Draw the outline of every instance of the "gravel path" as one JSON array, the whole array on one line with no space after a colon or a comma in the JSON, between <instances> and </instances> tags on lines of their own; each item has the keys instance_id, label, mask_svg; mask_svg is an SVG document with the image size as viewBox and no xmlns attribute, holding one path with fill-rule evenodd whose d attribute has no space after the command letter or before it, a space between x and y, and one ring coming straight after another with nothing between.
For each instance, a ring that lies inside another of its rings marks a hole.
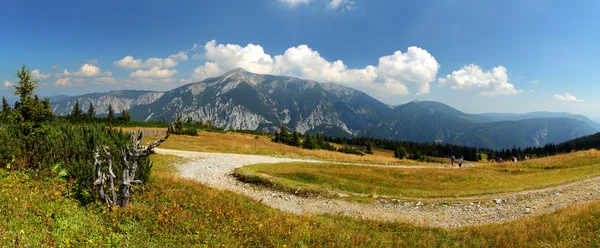
<instances>
[{"instance_id":1,"label":"gravel path","mask_svg":"<svg viewBox=\"0 0 600 248\"><path fill-rule=\"evenodd\" d=\"M298 162L319 162L321 161L252 155L194 152L164 149L157 148L156 153L176 155L187 159L184 163L177 165L180 176L194 179L205 185L219 189L233 191L249 197L272 207L299 214L324 214L345 215L363 219L408 222L423 226L446 227L456 227L478 225L492 223L502 223L526 216L533 216L547 213L576 204L600 199L600 177L588 179L573 183L531 191L474 197L443 199L414 200L410 201L393 199L379 199L373 203L361 203L344 200L319 197L315 198L306 198L287 193L271 190L240 182L231 175L233 169L252 164L263 163ZM405 166L409 168L418 168L413 166Z\"/></svg>"}]
</instances>

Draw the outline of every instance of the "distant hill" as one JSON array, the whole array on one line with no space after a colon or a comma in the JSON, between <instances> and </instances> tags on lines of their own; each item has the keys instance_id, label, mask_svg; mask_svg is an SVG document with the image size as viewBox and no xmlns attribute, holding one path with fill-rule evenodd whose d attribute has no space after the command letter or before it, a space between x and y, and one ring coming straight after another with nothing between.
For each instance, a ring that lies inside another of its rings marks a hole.
<instances>
[{"instance_id":1,"label":"distant hill","mask_svg":"<svg viewBox=\"0 0 600 248\"><path fill-rule=\"evenodd\" d=\"M68 115L77 99L84 110L92 103L99 115L105 115L110 103L118 114L123 109L127 109L134 120L161 120L174 121L178 112L195 120L201 119L219 127L226 128L273 131L284 125L291 129L302 133L311 132L321 132L328 136L341 137L361 136L420 142L458 143L491 148L518 145L544 144L544 142L558 142L567 140L579 135L591 134L590 122L586 127L580 123L590 121L583 116L571 115L564 113L543 113L548 116L561 117L553 121L546 121L543 125L537 121L525 121L543 114L532 113L528 115L506 114L483 114L475 115L467 114L442 103L430 101L415 101L395 106L387 105L358 90L331 83L320 83L310 80L281 76L255 74L241 69L236 69L217 77L185 85L166 92L138 91L123 90L69 97L51 101L55 115ZM547 138L531 138L540 130L548 130ZM493 136L499 134L505 135L507 140Z\"/></svg>"},{"instance_id":2,"label":"distant hill","mask_svg":"<svg viewBox=\"0 0 600 248\"><path fill-rule=\"evenodd\" d=\"M487 122L510 121L514 121L527 119L544 118L568 118L575 119L583 121L587 123L597 131L600 131L600 124L596 122L591 120L584 115L572 114L564 112L551 112L539 111L537 112L532 112L523 114L503 113L491 113L473 114L469 115L474 119L481 122Z\"/></svg>"},{"instance_id":3,"label":"distant hill","mask_svg":"<svg viewBox=\"0 0 600 248\"><path fill-rule=\"evenodd\" d=\"M368 136L400 140L423 142L447 142L448 137L463 131L478 123L468 115L442 103L430 101L413 101L406 104L396 106L389 115L382 120L375 126L369 129Z\"/></svg>"},{"instance_id":4,"label":"distant hill","mask_svg":"<svg viewBox=\"0 0 600 248\"><path fill-rule=\"evenodd\" d=\"M537 119L529 119L514 121L510 121L494 122L479 124L464 131L450 138L449 142L458 144L495 149L505 149L515 147L527 147L542 146L548 143L558 143L594 133L597 131L584 121L567 118L539 118Z\"/></svg>"}]
</instances>

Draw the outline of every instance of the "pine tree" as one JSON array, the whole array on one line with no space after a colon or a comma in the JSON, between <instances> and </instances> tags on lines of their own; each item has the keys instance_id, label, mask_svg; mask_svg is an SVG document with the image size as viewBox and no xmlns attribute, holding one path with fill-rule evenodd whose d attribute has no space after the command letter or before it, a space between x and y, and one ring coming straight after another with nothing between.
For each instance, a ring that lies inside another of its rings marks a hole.
<instances>
[{"instance_id":1,"label":"pine tree","mask_svg":"<svg viewBox=\"0 0 600 248\"><path fill-rule=\"evenodd\" d=\"M121 113L120 120L124 122L131 122L131 117L128 111L124 109L123 109Z\"/></svg>"},{"instance_id":2,"label":"pine tree","mask_svg":"<svg viewBox=\"0 0 600 248\"><path fill-rule=\"evenodd\" d=\"M397 147L394 154L396 158L401 159L402 159L406 158L407 152L405 148L401 146L397 146Z\"/></svg>"},{"instance_id":3,"label":"pine tree","mask_svg":"<svg viewBox=\"0 0 600 248\"><path fill-rule=\"evenodd\" d=\"M290 140L290 135L288 130L286 126L282 125L280 131L279 135L280 137L281 143L288 144L289 144Z\"/></svg>"},{"instance_id":4,"label":"pine tree","mask_svg":"<svg viewBox=\"0 0 600 248\"><path fill-rule=\"evenodd\" d=\"M2 114L0 120L1 121L8 121L8 120L10 116L12 111L11 107L5 97L3 95L2 102Z\"/></svg>"},{"instance_id":5,"label":"pine tree","mask_svg":"<svg viewBox=\"0 0 600 248\"><path fill-rule=\"evenodd\" d=\"M368 142L367 145L366 151L365 153L369 154L373 154L372 148L373 144L372 142Z\"/></svg>"},{"instance_id":6,"label":"pine tree","mask_svg":"<svg viewBox=\"0 0 600 248\"><path fill-rule=\"evenodd\" d=\"M182 131L184 126L183 119L182 121L181 113L177 113L176 118L175 125L175 129L179 131Z\"/></svg>"},{"instance_id":7,"label":"pine tree","mask_svg":"<svg viewBox=\"0 0 600 248\"><path fill-rule=\"evenodd\" d=\"M75 104L70 114L70 117L73 119L79 119L82 115L83 112L77 99L75 103Z\"/></svg>"},{"instance_id":8,"label":"pine tree","mask_svg":"<svg viewBox=\"0 0 600 248\"><path fill-rule=\"evenodd\" d=\"M304 148L314 150L312 149L317 149L315 142L312 136L307 132L305 135L304 142L303 140L302 147Z\"/></svg>"},{"instance_id":9,"label":"pine tree","mask_svg":"<svg viewBox=\"0 0 600 248\"><path fill-rule=\"evenodd\" d=\"M95 111L95 109L92 103L90 101L90 104L88 108L86 116L89 118L94 118L96 114Z\"/></svg>"},{"instance_id":10,"label":"pine tree","mask_svg":"<svg viewBox=\"0 0 600 248\"><path fill-rule=\"evenodd\" d=\"M294 146L301 146L301 140L300 142L301 136L300 132L294 131L289 145Z\"/></svg>"},{"instance_id":11,"label":"pine tree","mask_svg":"<svg viewBox=\"0 0 600 248\"><path fill-rule=\"evenodd\" d=\"M107 117L109 122L112 122L114 119L114 111L112 105L113 104L109 104L108 109L108 115Z\"/></svg>"},{"instance_id":12,"label":"pine tree","mask_svg":"<svg viewBox=\"0 0 600 248\"><path fill-rule=\"evenodd\" d=\"M33 92L37 85L37 81L31 79L31 74L24 64L21 69L16 72L17 76L20 80L15 87L15 94L21 98L15 104L14 109L10 116L10 120L20 124L21 130L25 135L32 133L36 133L41 130L40 128L42 123L48 121L52 118L52 113L49 104L49 99L47 98L42 102Z\"/></svg>"}]
</instances>

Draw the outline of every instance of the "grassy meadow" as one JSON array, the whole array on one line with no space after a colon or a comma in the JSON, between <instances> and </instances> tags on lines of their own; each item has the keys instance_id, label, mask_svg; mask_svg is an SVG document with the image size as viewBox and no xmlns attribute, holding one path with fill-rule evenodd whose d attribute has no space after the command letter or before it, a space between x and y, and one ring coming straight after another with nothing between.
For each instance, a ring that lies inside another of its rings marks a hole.
<instances>
[{"instance_id":1,"label":"grassy meadow","mask_svg":"<svg viewBox=\"0 0 600 248\"><path fill-rule=\"evenodd\" d=\"M275 247L399 247L488 247L492 246L511 247L591 247L600 245L600 203L596 202L567 208L554 213L519 220L500 225L489 225L456 229L429 228L403 223L391 223L362 220L338 216L300 216L279 211L234 193L213 189L190 180L182 179L173 174L174 168L167 165L179 158L163 155L153 155L154 167L152 180L134 192L130 207L122 209L110 209L98 204L81 206L69 196L69 183L59 178L36 179L23 172L9 172L0 168L0 214L0 246L23 247L30 246L89 247L111 246L152 247L182 246L189 247L203 246L216 247L258 246Z\"/></svg>"},{"instance_id":2,"label":"grassy meadow","mask_svg":"<svg viewBox=\"0 0 600 248\"><path fill-rule=\"evenodd\" d=\"M151 178L144 186L134 189L130 206L126 208L109 208L97 202L82 206L71 193L73 183L59 177L37 177L35 171L9 171L0 164L0 247L132 247L342 247L600 247L600 201L569 207L550 214L525 218L499 225L488 225L450 229L423 227L405 223L380 222L333 215L295 215L275 209L235 193L210 188L192 180L180 178L172 164L182 158L166 155L152 155L153 167ZM199 137L174 135L160 147L196 151L280 155L319 158L341 161L352 161L362 158L361 162L393 163L395 159L386 151L376 151L375 155L359 156L321 151L312 151L276 144L263 137L257 140L256 150L253 145L254 136L233 133L225 134L202 132ZM600 160L599 151L590 151L533 160L525 163L496 165L485 164L472 168L441 170L452 185L451 177L469 178L479 173L490 178L508 176L524 176L558 184L559 175L571 177L565 181L589 177L586 173L594 173ZM386 174L388 167L372 167ZM402 165L409 161L395 160ZM515 185L507 180L506 185ZM411 175L417 180L419 175ZM322 168L335 167L328 165Z\"/></svg>"},{"instance_id":3,"label":"grassy meadow","mask_svg":"<svg viewBox=\"0 0 600 248\"><path fill-rule=\"evenodd\" d=\"M362 166L343 164L311 163L297 163L261 164L247 166L237 169L236 174L245 180L265 185L280 185L285 190L293 191L300 188L313 192L339 192L359 196L368 196L374 194L385 197L396 198L446 198L484 195L520 191L551 186L593 177L600 176L600 152L596 150L590 150L514 163L481 163L477 166L451 169L421 168L395 168L391 166Z\"/></svg>"}]
</instances>

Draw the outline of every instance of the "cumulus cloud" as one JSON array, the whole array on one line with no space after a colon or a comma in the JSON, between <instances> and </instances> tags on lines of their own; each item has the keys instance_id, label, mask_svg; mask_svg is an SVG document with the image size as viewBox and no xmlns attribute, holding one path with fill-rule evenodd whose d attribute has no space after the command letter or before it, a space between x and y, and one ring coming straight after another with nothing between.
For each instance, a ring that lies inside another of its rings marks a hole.
<instances>
[{"instance_id":1,"label":"cumulus cloud","mask_svg":"<svg viewBox=\"0 0 600 248\"><path fill-rule=\"evenodd\" d=\"M183 84L188 84L193 82L193 80L191 79L180 79L180 83Z\"/></svg>"},{"instance_id":2,"label":"cumulus cloud","mask_svg":"<svg viewBox=\"0 0 600 248\"><path fill-rule=\"evenodd\" d=\"M192 74L192 78L197 80L201 80L206 78L213 77L217 76L225 72L221 70L216 63L212 62L206 62L204 66L200 66L195 68Z\"/></svg>"},{"instance_id":3,"label":"cumulus cloud","mask_svg":"<svg viewBox=\"0 0 600 248\"><path fill-rule=\"evenodd\" d=\"M66 69L64 69L63 72L59 72L55 74L56 79L57 78L61 78L70 76L72 74Z\"/></svg>"},{"instance_id":4,"label":"cumulus cloud","mask_svg":"<svg viewBox=\"0 0 600 248\"><path fill-rule=\"evenodd\" d=\"M112 76L112 72L108 71L107 71L102 74L102 75L106 77L111 77Z\"/></svg>"},{"instance_id":5,"label":"cumulus cloud","mask_svg":"<svg viewBox=\"0 0 600 248\"><path fill-rule=\"evenodd\" d=\"M294 8L301 4L308 4L309 2L309 0L278 0L276 1L283 5L289 8Z\"/></svg>"},{"instance_id":6,"label":"cumulus cloud","mask_svg":"<svg viewBox=\"0 0 600 248\"><path fill-rule=\"evenodd\" d=\"M78 71L73 73L74 76L79 77L95 77L100 75L101 73L101 69L95 65L86 63L87 64L83 64Z\"/></svg>"},{"instance_id":7,"label":"cumulus cloud","mask_svg":"<svg viewBox=\"0 0 600 248\"><path fill-rule=\"evenodd\" d=\"M4 80L4 87L12 87L14 84L13 83L8 81L7 79L5 82Z\"/></svg>"},{"instance_id":8,"label":"cumulus cloud","mask_svg":"<svg viewBox=\"0 0 600 248\"><path fill-rule=\"evenodd\" d=\"M173 54L166 58L150 58L143 62L141 59L136 59L132 56L127 56L120 60L114 61L113 65L120 68L130 69L151 68L157 67L160 69L171 68L177 66L179 62L188 60L187 52L180 51L179 53Z\"/></svg>"},{"instance_id":9,"label":"cumulus cloud","mask_svg":"<svg viewBox=\"0 0 600 248\"><path fill-rule=\"evenodd\" d=\"M97 65L98 61L97 59L91 59L93 60L89 60L87 63L87 64L96 65Z\"/></svg>"},{"instance_id":10,"label":"cumulus cloud","mask_svg":"<svg viewBox=\"0 0 600 248\"><path fill-rule=\"evenodd\" d=\"M584 100L578 99L573 95L568 92L564 92L564 94L562 95L557 94L553 95L554 99L561 101L567 101L580 102L584 102Z\"/></svg>"},{"instance_id":11,"label":"cumulus cloud","mask_svg":"<svg viewBox=\"0 0 600 248\"><path fill-rule=\"evenodd\" d=\"M350 10L352 9L354 5L354 1L348 0L332 0L328 2L327 6L329 9L336 10L341 10L343 11Z\"/></svg>"},{"instance_id":12,"label":"cumulus cloud","mask_svg":"<svg viewBox=\"0 0 600 248\"><path fill-rule=\"evenodd\" d=\"M52 66L52 69L55 70L59 68L59 66L60 65L56 64Z\"/></svg>"},{"instance_id":13,"label":"cumulus cloud","mask_svg":"<svg viewBox=\"0 0 600 248\"><path fill-rule=\"evenodd\" d=\"M507 70L504 66L498 66L489 71L483 71L478 65L471 64L463 67L461 70L455 71L443 78L438 79L440 85L443 86L449 85L451 89L466 91L476 91L481 95L493 96L496 95L513 95L523 93L524 90L516 89L514 85L509 82Z\"/></svg>"},{"instance_id":14,"label":"cumulus cloud","mask_svg":"<svg viewBox=\"0 0 600 248\"><path fill-rule=\"evenodd\" d=\"M532 80L531 83L533 84L537 84L541 81L537 80Z\"/></svg>"},{"instance_id":15,"label":"cumulus cloud","mask_svg":"<svg viewBox=\"0 0 600 248\"><path fill-rule=\"evenodd\" d=\"M321 82L333 82L348 85L367 90L379 90L397 94L408 94L412 92L419 94L429 94L429 84L435 80L440 65L430 53L420 47L409 47L405 53L397 51L392 54L379 58L378 66L370 65L363 68L353 69L348 68L342 60L330 61L322 57L318 52L305 45L290 48L280 55L272 56L266 53L260 45L249 44L244 47L233 44L218 44L213 40L206 43L204 47L205 53L194 55L210 61L195 69L192 78L197 79L220 75L222 72L241 67L253 73L266 74L289 75L313 80Z\"/></svg>"},{"instance_id":16,"label":"cumulus cloud","mask_svg":"<svg viewBox=\"0 0 600 248\"><path fill-rule=\"evenodd\" d=\"M64 77L66 78L61 78L55 81L55 85L60 86L69 86L70 84L70 82L71 78L69 77Z\"/></svg>"},{"instance_id":17,"label":"cumulus cloud","mask_svg":"<svg viewBox=\"0 0 600 248\"><path fill-rule=\"evenodd\" d=\"M31 78L35 80L42 80L50 78L51 74L52 73L43 74L39 71L41 70L36 69L36 70L31 71Z\"/></svg>"},{"instance_id":18,"label":"cumulus cloud","mask_svg":"<svg viewBox=\"0 0 600 248\"><path fill-rule=\"evenodd\" d=\"M133 78L169 78L178 73L178 71L176 70L162 69L158 67L154 67L149 70L138 70L130 74L130 77Z\"/></svg>"}]
</instances>

